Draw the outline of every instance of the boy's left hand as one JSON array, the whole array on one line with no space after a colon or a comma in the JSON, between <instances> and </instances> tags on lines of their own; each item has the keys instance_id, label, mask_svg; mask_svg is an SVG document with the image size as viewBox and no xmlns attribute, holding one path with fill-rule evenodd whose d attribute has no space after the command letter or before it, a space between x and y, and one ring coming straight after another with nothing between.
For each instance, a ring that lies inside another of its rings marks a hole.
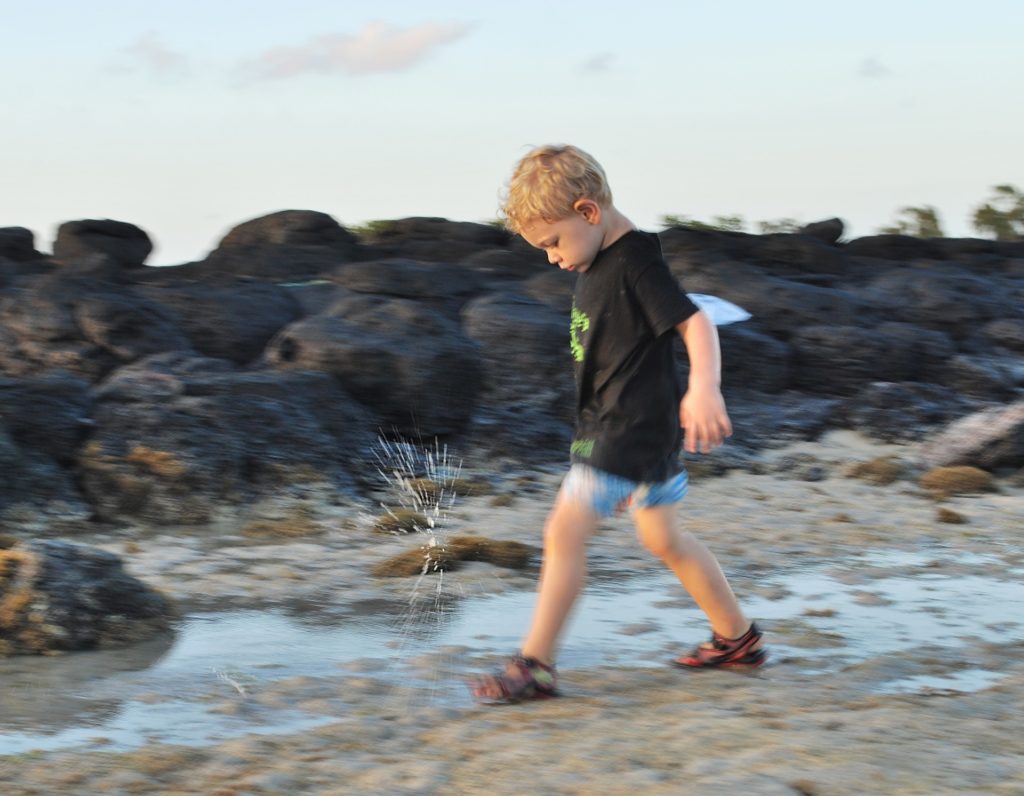
<instances>
[{"instance_id":1,"label":"boy's left hand","mask_svg":"<svg viewBox=\"0 0 1024 796\"><path fill-rule=\"evenodd\" d=\"M715 389L691 390L686 393L680 404L680 423L685 432L685 450L691 453L707 453L721 445L724 439L732 434L732 427L720 390Z\"/></svg>"}]
</instances>

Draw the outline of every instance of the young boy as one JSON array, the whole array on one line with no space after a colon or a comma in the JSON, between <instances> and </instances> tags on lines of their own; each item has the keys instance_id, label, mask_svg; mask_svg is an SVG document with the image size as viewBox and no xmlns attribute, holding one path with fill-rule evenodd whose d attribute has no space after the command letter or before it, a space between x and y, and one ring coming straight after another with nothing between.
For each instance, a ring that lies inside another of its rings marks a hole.
<instances>
[{"instance_id":1,"label":"young boy","mask_svg":"<svg viewBox=\"0 0 1024 796\"><path fill-rule=\"evenodd\" d=\"M578 274L571 316L570 341L577 385L577 425L571 448L571 464L544 530L544 552L535 614L520 651L500 673L475 679L473 694L487 701L511 701L556 696L556 642L585 580L586 543L601 519L629 506L641 542L672 570L710 620L713 639L674 661L679 666L696 668L762 664L766 657L758 627L745 617L715 558L701 542L678 528L676 506L687 491L687 476L678 459L684 436L687 451L707 453L731 433L731 425L720 390L720 355L716 328L680 288L663 259L657 236L637 229L614 205L603 169L590 155L572 146L544 146L531 151L516 165L503 209L508 227L548 255L550 263ZM673 358L673 338L680 334L690 359L689 385L684 394Z\"/></svg>"}]
</instances>

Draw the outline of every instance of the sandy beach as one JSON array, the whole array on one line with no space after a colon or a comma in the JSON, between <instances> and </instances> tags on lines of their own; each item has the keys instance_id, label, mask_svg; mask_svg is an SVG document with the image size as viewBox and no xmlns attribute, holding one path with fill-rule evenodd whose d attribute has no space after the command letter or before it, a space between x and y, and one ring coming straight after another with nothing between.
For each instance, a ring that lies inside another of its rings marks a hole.
<instances>
[{"instance_id":1,"label":"sandy beach","mask_svg":"<svg viewBox=\"0 0 1024 796\"><path fill-rule=\"evenodd\" d=\"M682 512L685 524L715 550L741 599L767 630L772 664L754 673L680 671L666 663L708 632L687 596L637 544L626 517L606 522L590 548L590 584L560 657L563 698L502 708L474 705L461 681L466 675L497 665L525 627L537 566L518 572L481 563L422 578L374 578L367 571L387 556L424 544L422 538L374 534L375 505L317 504L308 514L311 537L284 540L208 531L173 536L119 529L82 541L123 554L129 571L172 596L184 612L178 639L155 648L4 662L4 756L0 758L0 792L7 794L255 794L650 793L855 794L1024 793L1024 745L1015 731L1024 703L1022 606L1024 492L1019 477L998 480L996 491L937 500L911 478L914 447L881 446L849 432L834 432L820 441L764 452L755 470L702 478L697 467ZM486 494L457 500L437 531L535 543L560 475L483 469L467 461L462 476L490 484ZM230 616L250 618L237 652L227 623L222 649L159 677L197 626ZM852 465L882 456L908 463L908 476L885 486L849 476ZM282 616L320 634L315 642L273 634L261 617Z\"/></svg>"}]
</instances>

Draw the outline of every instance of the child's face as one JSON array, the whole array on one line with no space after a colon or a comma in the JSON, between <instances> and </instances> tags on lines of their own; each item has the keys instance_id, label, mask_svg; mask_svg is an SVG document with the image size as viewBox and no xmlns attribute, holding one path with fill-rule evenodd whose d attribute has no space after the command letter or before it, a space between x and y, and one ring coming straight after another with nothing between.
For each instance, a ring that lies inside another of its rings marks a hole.
<instances>
[{"instance_id":1,"label":"child's face","mask_svg":"<svg viewBox=\"0 0 1024 796\"><path fill-rule=\"evenodd\" d=\"M554 264L567 271L584 272L590 267L600 250L603 242L604 231L600 224L600 213L583 212L576 210L572 215L554 222L538 221L527 225L521 232L522 237L533 246L546 252L550 263Z\"/></svg>"}]
</instances>

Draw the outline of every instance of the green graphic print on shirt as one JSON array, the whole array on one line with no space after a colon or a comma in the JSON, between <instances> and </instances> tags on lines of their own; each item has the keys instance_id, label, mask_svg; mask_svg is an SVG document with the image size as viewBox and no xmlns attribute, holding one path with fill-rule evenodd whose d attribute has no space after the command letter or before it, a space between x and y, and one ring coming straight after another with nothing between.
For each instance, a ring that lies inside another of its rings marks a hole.
<instances>
[{"instance_id":1,"label":"green graphic print on shirt","mask_svg":"<svg viewBox=\"0 0 1024 796\"><path fill-rule=\"evenodd\" d=\"M573 357L576 362L583 362L585 350L581 339L581 335L589 330L590 326L590 320L588 316L577 308L574 301L571 309L570 324L570 346Z\"/></svg>"}]
</instances>

